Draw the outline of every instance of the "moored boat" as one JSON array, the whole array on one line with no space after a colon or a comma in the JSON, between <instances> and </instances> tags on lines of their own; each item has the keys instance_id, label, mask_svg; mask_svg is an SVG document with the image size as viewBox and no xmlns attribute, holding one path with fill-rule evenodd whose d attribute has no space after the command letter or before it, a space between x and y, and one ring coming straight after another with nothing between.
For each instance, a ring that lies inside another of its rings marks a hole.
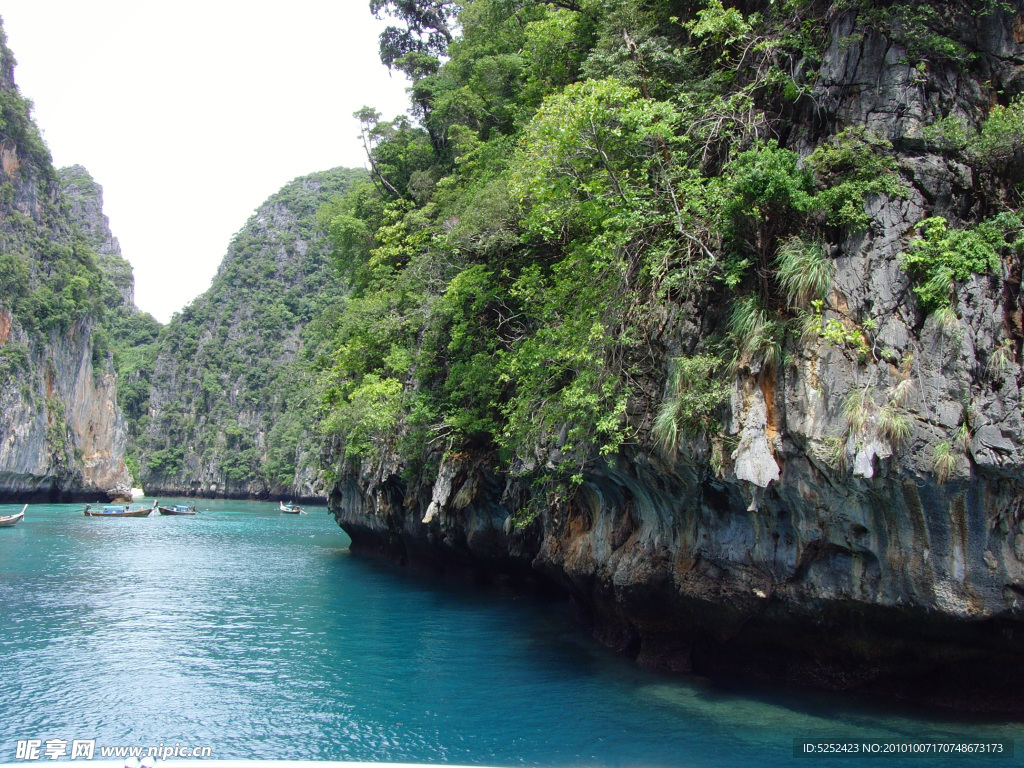
<instances>
[{"instance_id":1,"label":"moored boat","mask_svg":"<svg viewBox=\"0 0 1024 768\"><path fill-rule=\"evenodd\" d=\"M15 525L22 520L28 505L26 503L20 512L6 516L0 516L0 527L10 527Z\"/></svg>"},{"instance_id":2,"label":"moored boat","mask_svg":"<svg viewBox=\"0 0 1024 768\"><path fill-rule=\"evenodd\" d=\"M303 510L300 506L290 503L286 504L283 502L279 502L280 511L284 513L291 514L305 514Z\"/></svg>"},{"instance_id":3,"label":"moored boat","mask_svg":"<svg viewBox=\"0 0 1024 768\"><path fill-rule=\"evenodd\" d=\"M96 517L144 517L150 515L154 510L158 509L158 502L154 502L153 507L144 507L133 510L130 504L104 505L101 509L93 510L91 505L87 505L83 511L85 516Z\"/></svg>"},{"instance_id":4,"label":"moored boat","mask_svg":"<svg viewBox=\"0 0 1024 768\"><path fill-rule=\"evenodd\" d=\"M172 505L169 507L158 507L159 513L162 515L193 515L198 514L194 503L189 505Z\"/></svg>"}]
</instances>

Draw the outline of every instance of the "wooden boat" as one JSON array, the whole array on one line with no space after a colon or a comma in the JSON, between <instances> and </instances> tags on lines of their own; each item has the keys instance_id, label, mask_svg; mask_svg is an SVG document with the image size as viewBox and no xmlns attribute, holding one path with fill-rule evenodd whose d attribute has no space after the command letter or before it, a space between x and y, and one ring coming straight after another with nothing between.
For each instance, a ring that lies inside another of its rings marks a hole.
<instances>
[{"instance_id":1,"label":"wooden boat","mask_svg":"<svg viewBox=\"0 0 1024 768\"><path fill-rule=\"evenodd\" d=\"M291 514L305 514L303 510L300 506L291 503L287 504L279 502L280 511L284 513Z\"/></svg>"},{"instance_id":2,"label":"wooden boat","mask_svg":"<svg viewBox=\"0 0 1024 768\"><path fill-rule=\"evenodd\" d=\"M28 505L27 504L23 506L21 511L15 514L4 516L0 516L0 527L10 527L15 525L22 520Z\"/></svg>"},{"instance_id":3,"label":"wooden boat","mask_svg":"<svg viewBox=\"0 0 1024 768\"><path fill-rule=\"evenodd\" d=\"M154 502L154 507L132 510L130 504L110 505L104 505L100 510L93 510L90 505L86 505L84 512L85 516L98 517L144 517L150 515L154 510L158 509L158 502Z\"/></svg>"},{"instance_id":4,"label":"wooden boat","mask_svg":"<svg viewBox=\"0 0 1024 768\"><path fill-rule=\"evenodd\" d=\"M173 505L169 507L158 507L159 513L162 515L195 515L197 512L195 505L191 504L192 505Z\"/></svg>"}]
</instances>

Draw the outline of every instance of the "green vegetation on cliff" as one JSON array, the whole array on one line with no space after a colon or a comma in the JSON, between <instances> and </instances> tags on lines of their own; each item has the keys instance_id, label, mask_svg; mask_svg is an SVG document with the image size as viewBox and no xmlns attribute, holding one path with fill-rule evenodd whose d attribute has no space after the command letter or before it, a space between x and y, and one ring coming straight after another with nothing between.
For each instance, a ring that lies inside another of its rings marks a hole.
<instances>
[{"instance_id":1,"label":"green vegetation on cliff","mask_svg":"<svg viewBox=\"0 0 1024 768\"><path fill-rule=\"evenodd\" d=\"M798 0L728 6L721 2L468 0L456 6L443 0L374 0L371 8L400 22L381 36L382 60L411 77L412 122L403 116L388 122L370 108L358 112L371 162L372 182L356 187L326 213L339 267L349 275L355 290L335 324L329 353L318 358L324 431L339 438L350 461L395 448L413 464L470 447L496 453L502 466L578 481L586 467L646 437L663 394L651 388L667 380L666 355L654 339L682 306L695 310L705 332L695 347L677 351L671 388L654 427L660 442L673 451L680 433L718 431L728 372L782 366L810 335L862 359L875 353L865 339L876 319L849 315L830 293L835 249L873 226L867 207L873 200L906 198L908 186L899 148L873 128L820 124L812 94L826 47L856 45L856 39L831 39L847 16L905 45L910 72L950 68L981 76L981 53L970 48L971 19L1006 11L999 3L925 3L910 9L873 2ZM928 286L938 270L948 295L955 280L992 270L1000 257L1022 257L1018 210L1024 128L1012 93L992 92L993 111L953 117L927 135L973 169L975 206L948 211L961 219L945 234L978 243L977 255L951 265L935 219L922 224L923 239L910 245L905 267ZM937 302L927 288L916 290L925 311Z\"/></svg>"},{"instance_id":2,"label":"green vegetation on cliff","mask_svg":"<svg viewBox=\"0 0 1024 768\"><path fill-rule=\"evenodd\" d=\"M1024 579L1022 348L1024 344L1024 241L1020 207L1024 172L1024 3L848 0L374 0L374 9L393 12L400 25L382 37L382 58L411 76L415 123L360 111L374 179L329 212L337 258L356 286L321 362L322 422L335 450L331 509L357 549L490 583L551 581L570 593L600 639L650 665L705 674L728 670L1018 712L1024 672L1019 637Z\"/></svg>"},{"instance_id":3,"label":"green vegetation on cliff","mask_svg":"<svg viewBox=\"0 0 1024 768\"><path fill-rule=\"evenodd\" d=\"M141 476L147 487L155 490L254 495L303 493L296 486L297 458L302 440L308 438L309 371L300 361L313 318L334 313L346 289L332 272L326 241L316 216L319 209L365 175L361 170L335 169L297 179L269 198L233 239L209 290L170 320L154 346L140 345L119 354L120 366L141 372L121 393L126 413L133 421ZM149 329L139 326L133 332L144 338Z\"/></svg>"},{"instance_id":4,"label":"green vegetation on cliff","mask_svg":"<svg viewBox=\"0 0 1024 768\"><path fill-rule=\"evenodd\" d=\"M130 439L136 439L140 422L146 415L151 372L157 349L156 341L161 327L160 323L148 313L139 311L134 304L134 277L131 265L121 254L119 244L110 231L107 218L103 212L102 188L84 167L78 165L60 169L59 174L66 207L82 238L95 255L96 263L103 277L101 322L92 334L94 365L103 367L110 355L118 378L117 401L127 421ZM133 476L138 476L137 464L129 452L127 459Z\"/></svg>"},{"instance_id":5,"label":"green vegetation on cliff","mask_svg":"<svg viewBox=\"0 0 1024 768\"><path fill-rule=\"evenodd\" d=\"M60 194L61 179L53 167L48 151L31 116L31 102L20 95L13 82L13 57L0 30L0 56L4 69L4 83L0 90L0 152L4 156L0 177L0 283L3 287L2 302L29 335L41 343L53 332L62 332L86 318L103 319L111 308L117 304L118 288L123 282L124 267L131 279L130 267L121 259L117 268L105 269L109 259L98 255L94 243L75 225L68 200ZM97 350L97 361L107 352L102 337Z\"/></svg>"},{"instance_id":6,"label":"green vegetation on cliff","mask_svg":"<svg viewBox=\"0 0 1024 768\"><path fill-rule=\"evenodd\" d=\"M103 321L117 296L117 287L101 266L96 250L72 219L69 202L61 195L60 178L31 115L32 103L20 94L13 80L14 58L0 29L0 157L0 284L3 288L0 303L26 333L31 344L45 345L54 333L66 333L73 324L86 320ZM4 353L1 367L9 375L28 362L18 346ZM104 358L103 332L96 331L101 340L95 356L98 361Z\"/></svg>"}]
</instances>

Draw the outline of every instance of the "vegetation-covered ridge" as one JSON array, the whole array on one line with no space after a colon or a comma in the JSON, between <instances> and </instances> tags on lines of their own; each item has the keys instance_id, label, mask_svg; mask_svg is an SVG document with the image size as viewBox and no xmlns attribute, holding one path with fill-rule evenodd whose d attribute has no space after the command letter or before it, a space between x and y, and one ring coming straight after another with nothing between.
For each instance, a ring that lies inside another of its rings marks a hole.
<instances>
[{"instance_id":1,"label":"vegetation-covered ridge","mask_svg":"<svg viewBox=\"0 0 1024 768\"><path fill-rule=\"evenodd\" d=\"M309 365L299 362L316 333L314 318L332 316L346 289L332 274L327 243L317 219L317 210L365 175L362 171L335 169L295 179L265 201L233 239L209 290L173 318L157 339L153 361L144 365L150 383L129 406L137 438L134 450L145 486L150 492L245 496L287 495L312 496L317 450L309 432Z\"/></svg>"},{"instance_id":2,"label":"vegetation-covered ridge","mask_svg":"<svg viewBox=\"0 0 1024 768\"><path fill-rule=\"evenodd\" d=\"M470 0L373 1L371 8L400 22L381 36L382 60L410 76L413 119L383 120L372 108L359 112L374 178L333 207L330 229L339 262L356 289L338 323L334 354L323 371L324 429L338 436L350 461L395 449L415 476L422 461L467 449L493 451L504 468L575 482L631 444L676 452L682 435L709 434L719 465L729 451L727 395L736 372L788 365L805 350L826 344L861 362L904 358L879 340L885 317L853 311L832 284L838 256L880 227L871 212L879 199L905 200L916 182L913 157L935 152L969 174L961 194L933 200L916 236L906 238L903 266L912 284L919 327L930 312L955 313L957 290L974 275L995 275L1020 262L1024 241L1019 210L1024 111L1019 79L999 83L975 33L986 16L1020 24L1013 5L995 2L901 4L797 0L772 3ZM914 125L866 124L829 109L841 95L821 67L827 50L860 47L869 33L887 39L917 88L935 91L926 114L911 114ZM958 77L986 83L971 93L944 93L935 83ZM1007 326L1006 354L1016 362L1021 338L1019 318ZM683 310L696 327L682 338L669 327ZM904 430L902 411L878 428L898 437Z\"/></svg>"}]
</instances>

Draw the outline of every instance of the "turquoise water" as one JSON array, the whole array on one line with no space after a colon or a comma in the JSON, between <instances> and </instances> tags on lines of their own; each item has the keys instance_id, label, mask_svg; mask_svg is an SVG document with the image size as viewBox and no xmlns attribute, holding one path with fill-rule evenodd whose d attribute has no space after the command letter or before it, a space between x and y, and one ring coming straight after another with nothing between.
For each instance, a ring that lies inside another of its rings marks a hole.
<instances>
[{"instance_id":1,"label":"turquoise water","mask_svg":"<svg viewBox=\"0 0 1024 768\"><path fill-rule=\"evenodd\" d=\"M1024 729L1020 725L941 718L848 697L742 684L726 685L653 674L603 650L567 620L563 607L429 580L349 554L347 538L322 508L310 507L306 516L283 515L270 503L202 500L196 517L85 518L79 505L31 505L23 523L0 532L0 763L15 761L17 740L92 739L100 746L209 745L212 758L282 758L553 766L821 766L861 764L851 759L793 758L793 738L1015 739L1017 758L874 760L867 765L1024 765Z\"/></svg>"}]
</instances>

